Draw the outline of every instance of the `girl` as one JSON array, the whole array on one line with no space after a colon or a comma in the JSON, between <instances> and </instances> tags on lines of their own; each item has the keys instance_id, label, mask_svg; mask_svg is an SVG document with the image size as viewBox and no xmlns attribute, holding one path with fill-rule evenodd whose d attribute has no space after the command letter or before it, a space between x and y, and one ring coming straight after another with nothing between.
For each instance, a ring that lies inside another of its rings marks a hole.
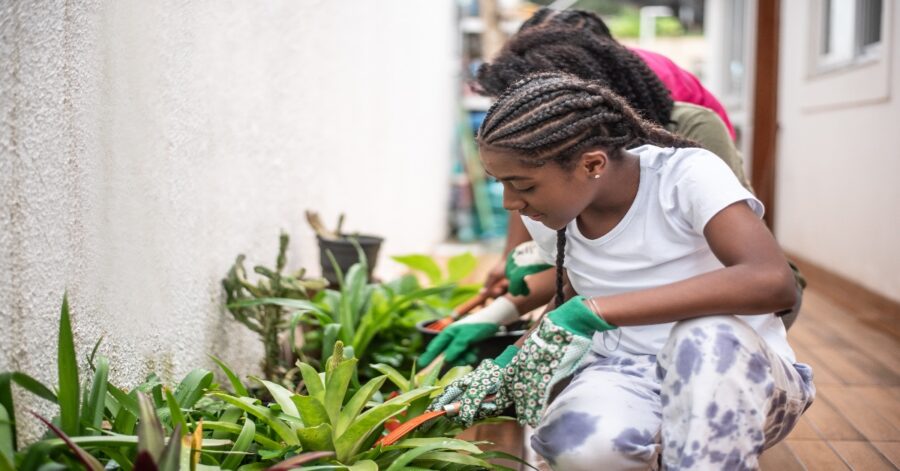
<instances>
[{"instance_id":1,"label":"girl","mask_svg":"<svg viewBox=\"0 0 900 471\"><path fill-rule=\"evenodd\" d=\"M542 318L536 329L496 359L483 361L473 372L450 385L432 405L434 409L460 402L459 421L465 424L514 404L519 421L537 426L531 446L556 469L649 469L661 462L665 468L714 469L757 468L760 452L785 437L814 397L811 369L796 362L781 322L771 313L792 305L795 296L793 276L777 243L759 219L764 208L716 156L641 119L620 97L598 84L560 73L535 74L512 86L490 109L478 135L484 169L504 184L504 207L521 214L545 261L556 265L556 307ZM547 406L552 386L574 371L574 380Z\"/></svg>"}]
</instances>

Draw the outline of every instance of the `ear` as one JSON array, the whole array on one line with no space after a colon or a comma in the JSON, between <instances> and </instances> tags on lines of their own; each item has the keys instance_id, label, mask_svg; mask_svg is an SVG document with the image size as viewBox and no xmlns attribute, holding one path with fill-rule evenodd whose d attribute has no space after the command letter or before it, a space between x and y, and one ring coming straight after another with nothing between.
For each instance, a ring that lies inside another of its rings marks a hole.
<instances>
[{"instance_id":1,"label":"ear","mask_svg":"<svg viewBox=\"0 0 900 471\"><path fill-rule=\"evenodd\" d=\"M586 152L581 155L581 166L586 172L588 177L591 178L601 173L606 169L609 159L607 153L601 150L591 150L593 151Z\"/></svg>"}]
</instances>

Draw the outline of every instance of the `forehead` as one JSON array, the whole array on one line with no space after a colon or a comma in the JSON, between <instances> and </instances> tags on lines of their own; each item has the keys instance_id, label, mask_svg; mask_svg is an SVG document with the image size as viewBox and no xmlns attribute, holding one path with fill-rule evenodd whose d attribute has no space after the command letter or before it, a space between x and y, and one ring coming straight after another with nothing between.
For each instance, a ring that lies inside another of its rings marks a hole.
<instances>
[{"instance_id":1,"label":"forehead","mask_svg":"<svg viewBox=\"0 0 900 471\"><path fill-rule=\"evenodd\" d=\"M497 179L512 179L533 178L542 167L538 167L522 164L523 155L513 151L487 146L481 146L479 150L482 163L486 171Z\"/></svg>"}]
</instances>

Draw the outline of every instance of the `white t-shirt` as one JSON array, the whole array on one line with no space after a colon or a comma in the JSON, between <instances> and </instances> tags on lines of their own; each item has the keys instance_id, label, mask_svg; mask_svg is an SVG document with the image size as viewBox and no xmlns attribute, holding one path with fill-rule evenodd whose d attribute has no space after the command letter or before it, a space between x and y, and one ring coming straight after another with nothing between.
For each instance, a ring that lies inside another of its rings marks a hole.
<instances>
[{"instance_id":1,"label":"white t-shirt","mask_svg":"<svg viewBox=\"0 0 900 471\"><path fill-rule=\"evenodd\" d=\"M675 282L718 269L724 266L713 254L703 234L704 227L713 216L734 202L745 201L760 218L764 214L763 204L741 185L726 164L714 154L699 148L674 149L645 145L629 151L640 156L640 181L637 196L624 217L610 232L597 239L590 239L581 234L575 220L568 224L564 266L575 292L585 297L606 296L651 288ZM622 327L615 331L594 336L593 349L602 356L617 351L639 354L657 354L666 342L674 323ZM786 340L786 332L782 322L773 314L738 316L755 329L774 351L792 364L796 357ZM556 232L540 223L523 216L523 222L540 249L542 259L555 266L556 246Z\"/></svg>"}]
</instances>

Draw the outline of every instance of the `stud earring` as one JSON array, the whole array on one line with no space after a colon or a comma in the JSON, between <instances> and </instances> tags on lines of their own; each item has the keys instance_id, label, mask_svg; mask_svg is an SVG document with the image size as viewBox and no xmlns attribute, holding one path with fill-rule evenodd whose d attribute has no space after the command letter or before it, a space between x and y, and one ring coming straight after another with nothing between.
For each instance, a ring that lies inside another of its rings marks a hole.
<instances>
[{"instance_id":1,"label":"stud earring","mask_svg":"<svg viewBox=\"0 0 900 471\"><path fill-rule=\"evenodd\" d=\"M600 174L594 174L593 177L594 179L598 179L600 178Z\"/></svg>"}]
</instances>

